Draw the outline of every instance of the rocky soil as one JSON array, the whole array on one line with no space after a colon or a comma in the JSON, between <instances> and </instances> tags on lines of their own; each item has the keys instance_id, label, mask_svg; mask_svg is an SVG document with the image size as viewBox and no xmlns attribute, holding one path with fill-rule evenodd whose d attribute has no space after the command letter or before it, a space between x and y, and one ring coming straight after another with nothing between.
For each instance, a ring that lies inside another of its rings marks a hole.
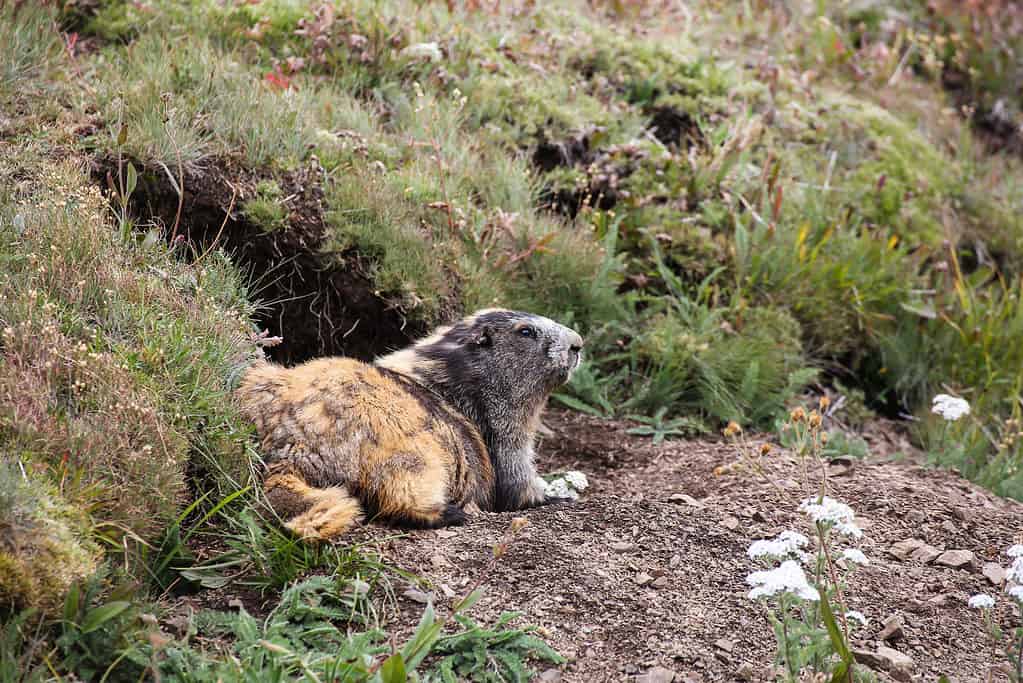
<instances>
[{"instance_id":1,"label":"rocky soil","mask_svg":"<svg viewBox=\"0 0 1023 683\"><path fill-rule=\"evenodd\" d=\"M767 457L776 488L754 473L715 474L715 468L736 461L735 448L721 440L684 440L653 445L650 439L626 435L626 425L556 411L546 418L554 434L541 445L542 469L582 469L592 484L577 503L527 511L528 524L487 579L487 593L472 615L485 623L507 609L523 612L523 621L540 625L551 644L570 659L568 665L542 673L542 680L583 681L625 680L666 681L769 680L776 676L771 667L775 641L763 607L748 599L744 577L755 568L744 552L751 542L793 528L808 531L799 511L801 468L790 454L776 451ZM953 474L885 456L906 446L889 429L872 440L874 456L868 461L839 461L829 466L831 492L854 507L865 535L860 545L871 563L854 574L848 593L849 606L871 620L853 636L859 659L876 670L881 680L935 680L944 673L953 681L1009 680L998 653L981 629L979 615L967 607L967 597L978 592L1001 593L995 563L1006 565L1005 548L1023 539L1023 505L998 498ZM477 581L514 514L479 514L464 527L409 533L395 540L393 533L369 526L356 534L360 541L376 544L390 561L429 579L442 610ZM399 611L391 628L410 631L421 611L423 595L397 586ZM998 617L1006 627L1020 620L1001 599Z\"/></svg>"}]
</instances>

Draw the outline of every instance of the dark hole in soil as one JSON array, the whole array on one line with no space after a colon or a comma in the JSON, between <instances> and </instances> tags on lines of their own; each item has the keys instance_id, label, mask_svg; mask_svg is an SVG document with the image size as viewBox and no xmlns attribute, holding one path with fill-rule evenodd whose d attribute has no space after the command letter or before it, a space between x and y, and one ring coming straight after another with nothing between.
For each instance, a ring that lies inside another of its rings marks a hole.
<instances>
[{"instance_id":1,"label":"dark hole in soil","mask_svg":"<svg viewBox=\"0 0 1023 683\"><path fill-rule=\"evenodd\" d=\"M689 113L672 107L656 107L652 113L650 124L652 133L660 142L666 146L686 149L694 145L700 138L700 131L697 123Z\"/></svg>"},{"instance_id":2,"label":"dark hole in soil","mask_svg":"<svg viewBox=\"0 0 1023 683\"><path fill-rule=\"evenodd\" d=\"M190 253L202 253L216 240L248 279L251 297L262 304L255 322L284 342L267 350L273 360L289 365L324 355L344 355L366 360L404 346L425 330L411 323L374 293L375 289L357 252L325 255L322 250L326 228L323 221L322 192L313 171L306 169L273 177L288 198L289 226L269 233L246 219L241 208L244 199L251 197L259 175L210 161L202 171L185 171L183 204L177 233L194 246ZM131 205L134 215L164 225L168 239L178 211L179 196L162 169L142 171ZM93 173L103 182L108 171L116 177L116 161L99 161ZM233 209L225 222L234 192L231 187L238 188Z\"/></svg>"}]
</instances>

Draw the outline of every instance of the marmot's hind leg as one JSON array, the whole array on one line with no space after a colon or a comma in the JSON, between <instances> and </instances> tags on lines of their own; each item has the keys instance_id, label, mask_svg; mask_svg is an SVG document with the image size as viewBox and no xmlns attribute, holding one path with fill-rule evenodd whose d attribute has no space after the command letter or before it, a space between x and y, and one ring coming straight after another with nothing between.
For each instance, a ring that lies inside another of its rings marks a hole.
<instances>
[{"instance_id":1,"label":"marmot's hind leg","mask_svg":"<svg viewBox=\"0 0 1023 683\"><path fill-rule=\"evenodd\" d=\"M434 528L463 524L467 517L464 508L448 500L447 476L442 459L418 452L414 455L398 453L378 462L369 472L363 483L362 494L372 515L402 527L423 528Z\"/></svg>"},{"instance_id":2,"label":"marmot's hind leg","mask_svg":"<svg viewBox=\"0 0 1023 683\"><path fill-rule=\"evenodd\" d=\"M276 513L284 522L286 527L305 540L322 541L334 540L362 520L363 510L358 500L343 486L316 488L309 485L300 474L290 469L275 472L271 471L264 481L264 490L268 501Z\"/></svg>"}]
</instances>

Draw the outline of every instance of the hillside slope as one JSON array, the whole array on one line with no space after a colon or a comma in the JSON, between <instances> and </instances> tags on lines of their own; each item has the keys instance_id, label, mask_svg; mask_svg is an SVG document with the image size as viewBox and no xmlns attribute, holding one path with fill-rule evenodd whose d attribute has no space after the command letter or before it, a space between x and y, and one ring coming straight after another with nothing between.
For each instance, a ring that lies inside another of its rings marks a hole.
<instances>
[{"instance_id":1,"label":"hillside slope","mask_svg":"<svg viewBox=\"0 0 1023 683\"><path fill-rule=\"evenodd\" d=\"M1012 2L581 2L480 2L241 0L0 0L0 355L0 679L235 680L255 670L284 680L441 678L457 664L478 680L520 678L561 661L531 630L493 619L501 608L521 609L570 660L564 677L630 676L655 665L717 677L763 675L771 652L769 611L742 598L746 546L788 526L811 488L786 423L801 402L832 401L815 419L815 448L835 474L828 490L870 521L863 546L873 563L851 577L850 600L872 620L851 642L870 651L878 620L905 610L904 642L919 675L1002 676L966 593L1005 593L976 572L894 560L884 553L913 536L939 549L969 550L980 569L1021 538L1018 499L1023 499L1023 168L1020 157L1023 16ZM372 527L356 543L314 548L284 533L258 492L260 453L230 394L240 370L259 353L289 364L329 353L371 359L466 311L494 304L546 314L585 333L587 362L551 403L559 409L548 464L585 470L594 487L576 506L526 512L531 524L491 569L481 553L510 520L483 515L464 530L403 536ZM832 674L852 661L827 610L841 598L819 555L815 574L829 599L781 610L814 623L789 659ZM398 600L398 586L431 578L466 598L458 615ZM776 444L768 480L727 464L738 456L727 440L750 433ZM461 567L487 572L492 598L475 606L489 631L464 615L475 599ZM913 463L860 441L891 421ZM935 393L967 400L971 412L952 422L930 411ZM1013 603L1000 599L993 615L1004 628L1019 624Z\"/></svg>"}]
</instances>

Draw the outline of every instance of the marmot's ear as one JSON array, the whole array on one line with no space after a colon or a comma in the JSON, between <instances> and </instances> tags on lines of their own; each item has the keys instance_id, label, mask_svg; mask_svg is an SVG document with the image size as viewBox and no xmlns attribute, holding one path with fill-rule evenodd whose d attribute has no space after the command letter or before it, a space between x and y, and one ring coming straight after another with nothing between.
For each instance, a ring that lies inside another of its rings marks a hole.
<instances>
[{"instance_id":1,"label":"marmot's ear","mask_svg":"<svg viewBox=\"0 0 1023 683\"><path fill-rule=\"evenodd\" d=\"M492 345L493 341L493 333L491 327L488 325L484 325L474 333L472 340L472 344L481 347L488 347Z\"/></svg>"}]
</instances>

